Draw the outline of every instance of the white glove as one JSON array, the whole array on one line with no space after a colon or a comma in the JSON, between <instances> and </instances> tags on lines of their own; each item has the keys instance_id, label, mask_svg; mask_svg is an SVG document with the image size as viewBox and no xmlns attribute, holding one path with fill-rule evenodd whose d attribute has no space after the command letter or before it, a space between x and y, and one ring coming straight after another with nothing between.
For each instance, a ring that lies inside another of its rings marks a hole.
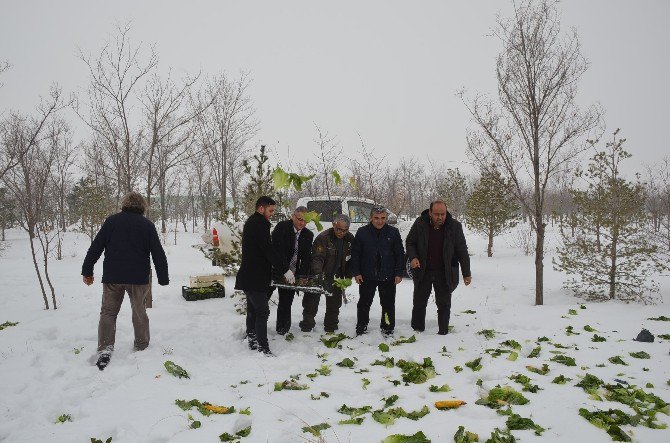
<instances>
[{"instance_id":1,"label":"white glove","mask_svg":"<svg viewBox=\"0 0 670 443\"><path fill-rule=\"evenodd\" d=\"M294 284L296 280L293 272L289 269L284 275L284 277L289 284Z\"/></svg>"}]
</instances>

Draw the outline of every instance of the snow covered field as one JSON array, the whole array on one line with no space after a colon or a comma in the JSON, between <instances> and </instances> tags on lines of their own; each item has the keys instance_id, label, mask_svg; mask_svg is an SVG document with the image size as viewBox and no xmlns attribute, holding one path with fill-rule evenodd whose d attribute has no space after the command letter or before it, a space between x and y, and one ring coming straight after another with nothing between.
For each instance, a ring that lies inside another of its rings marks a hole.
<instances>
[{"instance_id":1,"label":"snow covered field","mask_svg":"<svg viewBox=\"0 0 670 443\"><path fill-rule=\"evenodd\" d=\"M588 372L611 384L620 379L670 401L670 341L657 338L653 344L632 341L643 326L655 334L670 334L670 322L652 321L648 317L670 316L670 281L661 279L665 304L646 306L613 302L585 305L561 288L562 276L551 269L551 254L546 259L545 306L534 307L533 260L496 238L495 258L486 258L484 239L466 234L472 256L473 284L457 288L453 298L451 335L438 337L434 302L430 301L426 332L417 335L414 343L391 345L392 341L413 335L409 323L412 301L412 283L406 280L398 287L395 337L385 340L378 331L379 304L373 305L369 334L354 338L356 287L348 289L351 301L341 309L340 332L352 336L340 342L341 348L328 348L321 342L324 305L322 300L316 330L306 335L296 327L301 315L301 296L294 301L292 331L296 338L290 342L274 333L275 307L269 320L270 345L277 358L267 358L249 350L243 338L244 317L236 313L231 298L186 302L181 295L181 285L187 285L189 275L217 272L191 244L200 242L199 234L179 233L177 246L167 245L171 284L167 287L154 286L154 308L149 311L152 338L148 350L133 353L129 302L125 301L117 323L116 351L108 368L101 372L94 365L101 294L101 260L96 267L96 283L88 288L80 281L81 264L89 243L85 235L66 233L65 260L50 263L59 304L57 311L44 311L24 232L8 231L8 247L0 257L0 320L20 323L0 331L0 442L89 442L91 437L115 442L215 442L223 432L231 434L251 426L251 433L240 441L259 442L378 442L392 434L413 434L420 430L433 442L450 442L460 424L486 442L495 427L504 429L508 417L475 402L497 385L513 387L531 402L511 407L514 412L546 429L539 437L531 430L511 431L520 441L608 442L612 437L580 416L577 411L616 408L632 414L631 407L616 402L596 400L575 384ZM401 407L408 413L427 406L430 412L416 421L402 416L386 427L367 412L361 425L337 423L351 417L338 412L340 406L384 408L384 399L397 394L398 400L390 408ZM438 375L422 384L402 383L401 368L370 364L390 357L421 362L430 356ZM670 430L638 426L621 426L636 442L670 442ZM235 413L204 416L195 408L185 412L174 403L178 399L235 407ZM495 358L487 349L515 350L499 344L506 340L515 340L522 346L514 362L506 352ZM187 369L191 379L174 378L163 367L168 359ZM525 375L542 390L522 393L522 385L508 378L516 373ZM462 399L468 404L453 410L436 410L435 400ZM274 391L275 383L293 378L309 389ZM331 425L317 437L301 428L323 423ZM576 367L549 360L560 354L575 357ZM546 363L550 371L545 376L528 371L527 364L540 368ZM480 357L482 368L475 372L464 364ZM429 386L450 385L451 392L429 392ZM583 329L587 324L607 341L591 342L594 333ZM633 358L629 352L646 351L652 359ZM354 368L336 366L346 357L354 361ZM572 379L565 384L551 383L559 374ZM628 366L610 363L607 359L619 355ZM71 421L55 424L61 414L70 414ZM496 331L490 339L477 332L487 329ZM670 423L668 415L658 414L658 423ZM542 347L538 357L527 357L538 345ZM380 352L379 343L391 344L389 352ZM191 430L189 415L202 426ZM232 294L233 278L226 283L227 295ZM250 415L237 413L249 407ZM574 336L565 332L572 325ZM536 342L542 336L551 341Z\"/></svg>"}]
</instances>

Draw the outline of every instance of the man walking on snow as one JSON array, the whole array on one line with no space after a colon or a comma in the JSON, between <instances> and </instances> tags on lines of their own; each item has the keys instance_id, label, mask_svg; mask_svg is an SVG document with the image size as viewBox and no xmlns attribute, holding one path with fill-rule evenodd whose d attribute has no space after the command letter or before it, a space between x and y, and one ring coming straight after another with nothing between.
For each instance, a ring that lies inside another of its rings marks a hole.
<instances>
[{"instance_id":1,"label":"man walking on snow","mask_svg":"<svg viewBox=\"0 0 670 443\"><path fill-rule=\"evenodd\" d=\"M241 253L243 258L236 278L235 289L244 291L247 301L246 333L250 349L258 351L271 356L267 335L267 323L269 316L269 309L268 300L271 293L270 286L273 267L290 284L295 283L295 278L287 263L277 252L272 244L270 232L271 225L270 220L276 209L276 201L264 195L255 202L256 211L248 218L243 227Z\"/></svg>"},{"instance_id":2,"label":"man walking on snow","mask_svg":"<svg viewBox=\"0 0 670 443\"><path fill-rule=\"evenodd\" d=\"M159 285L169 285L168 263L154 224L144 216L147 204L144 198L137 192L131 192L123 197L120 212L107 218L101 227L88 250L82 268L83 283L90 286L94 280L93 267L104 250L105 254L102 279L103 287L102 304L98 332L98 369L103 370L109 362L115 345L116 320L126 291L130 299L135 339L133 348L137 351L144 350L150 343L149 321L145 306L145 300L150 290L150 270L149 255L152 257Z\"/></svg>"},{"instance_id":3,"label":"man walking on snow","mask_svg":"<svg viewBox=\"0 0 670 443\"><path fill-rule=\"evenodd\" d=\"M406 239L407 258L410 262L414 284L413 303L411 326L415 331L424 331L427 304L432 287L435 291L438 319L438 334L447 335L449 325L452 293L459 283L459 263L461 269L465 286L471 283L470 263L467 246L461 223L454 219L448 211L445 201L437 200L430 204L430 208L422 212L421 216L416 219Z\"/></svg>"}]
</instances>

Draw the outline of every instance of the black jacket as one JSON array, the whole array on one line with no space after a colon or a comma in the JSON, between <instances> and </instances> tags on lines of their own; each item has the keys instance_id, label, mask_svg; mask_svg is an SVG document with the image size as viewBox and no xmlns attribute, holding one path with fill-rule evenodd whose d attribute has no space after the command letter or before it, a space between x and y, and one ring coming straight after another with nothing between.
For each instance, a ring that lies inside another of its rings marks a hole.
<instances>
[{"instance_id":1,"label":"black jacket","mask_svg":"<svg viewBox=\"0 0 670 443\"><path fill-rule=\"evenodd\" d=\"M278 273L283 274L289 269L289 264L275 250L272 244L270 232L271 223L260 213L255 212L246 221L243 228L241 249L242 259L240 267L236 277L235 289L246 291L269 291L270 287L273 265Z\"/></svg>"},{"instance_id":2,"label":"black jacket","mask_svg":"<svg viewBox=\"0 0 670 443\"><path fill-rule=\"evenodd\" d=\"M448 211L445 222L445 230L443 250L446 277L450 290L453 291L459 284L458 270L460 265L463 277L471 276L469 254L461 223L454 219ZM421 215L415 221L406 239L407 256L408 262L418 257L421 267L412 269L412 275L415 282L419 281L423 278L427 264L429 230L432 229L428 210L424 210Z\"/></svg>"},{"instance_id":3,"label":"black jacket","mask_svg":"<svg viewBox=\"0 0 670 443\"><path fill-rule=\"evenodd\" d=\"M370 223L358 229L355 236L351 261L351 271L354 276L361 275L364 280L375 281L384 281L393 280L395 276L402 277L404 268L404 251L401 237L398 229L385 223L380 232Z\"/></svg>"},{"instance_id":4,"label":"black jacket","mask_svg":"<svg viewBox=\"0 0 670 443\"><path fill-rule=\"evenodd\" d=\"M169 285L168 266L166 256L153 223L141 214L124 210L107 218L101 227L88 250L82 268L82 276L93 276L93 270L95 264L104 250L105 254L103 265L102 283L117 284L148 284L150 271L149 255L151 254L159 285Z\"/></svg>"},{"instance_id":5,"label":"black jacket","mask_svg":"<svg viewBox=\"0 0 670 443\"><path fill-rule=\"evenodd\" d=\"M293 256L295 247L295 238L296 234L292 219L290 219L279 222L272 231L272 243L275 249L284 259L289 266ZM309 275L312 250L312 243L314 235L309 229L303 228L298 239L298 250L295 276L305 276Z\"/></svg>"},{"instance_id":6,"label":"black jacket","mask_svg":"<svg viewBox=\"0 0 670 443\"><path fill-rule=\"evenodd\" d=\"M333 228L329 228L318 235L313 243L312 256L311 271L313 275L318 275L323 274L326 280L331 280L335 277L342 278L351 278L352 275L350 267L352 250L352 245L354 241L354 237L351 233L347 232L344 238L343 251L340 263L337 262L337 255L336 238Z\"/></svg>"}]
</instances>

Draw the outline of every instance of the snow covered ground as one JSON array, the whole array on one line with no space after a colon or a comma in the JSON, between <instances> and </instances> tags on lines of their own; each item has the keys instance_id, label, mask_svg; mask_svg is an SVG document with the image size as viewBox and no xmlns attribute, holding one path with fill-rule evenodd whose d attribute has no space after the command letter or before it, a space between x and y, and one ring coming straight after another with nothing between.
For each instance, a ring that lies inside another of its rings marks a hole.
<instances>
[{"instance_id":1,"label":"snow covered ground","mask_svg":"<svg viewBox=\"0 0 670 443\"><path fill-rule=\"evenodd\" d=\"M504 429L507 417L475 402L497 385L510 386L521 393L522 385L509 379L512 374L526 374L542 390L522 393L531 402L511 407L514 412L547 429L538 437L530 430L512 431L520 441L611 442L610 436L578 415L579 408L633 410L624 404L593 399L575 384L588 372L609 383L622 379L670 402L670 341L657 338L653 344L632 341L643 326L655 334L670 334L670 322L652 321L648 317L670 316L670 281L662 280L664 304L649 306L613 302L584 305L561 287L562 276L551 269L551 255L546 258L545 306L534 306L533 260L496 238L495 258L486 258L484 238L467 235L472 256L473 282L470 287L459 286L453 297L452 334L438 337L434 303L430 303L426 331L416 335L416 342L390 346L390 352L382 353L377 345L413 335L409 323L412 301L412 283L406 280L398 287L395 337L385 340L378 331L379 304L373 305L369 334L341 341L341 349L328 349L321 341L324 304L322 300L316 330L305 335L296 327L301 315L301 296L294 301L292 331L296 338L290 342L274 333L275 308L270 316L270 344L277 357L269 359L249 350L243 338L244 317L235 312L233 298L188 302L181 297L181 285L187 285L189 275L217 272L192 244L200 242L199 234L179 233L177 246L167 245L171 282L169 287L154 286L154 308L150 310L151 344L144 352L133 352L129 302L125 301L117 323L116 351L108 368L101 372L94 366L101 293L101 260L96 267L96 283L88 288L81 282L80 269L88 244L86 235L67 233L64 260L50 264L59 304L57 311L44 311L24 232L8 231L8 247L0 257L0 323L8 321L20 323L0 331L0 441L85 442L92 437L115 442L215 442L223 432L233 434L251 425L251 433L241 441L258 442L378 442L392 434L413 434L420 430L433 442L450 442L460 424L486 441L494 427ZM401 417L388 427L376 422L368 412L361 425L337 423L350 417L337 412L340 406L383 408L383 399L398 395L395 405L410 413L427 406L431 412L416 421ZM401 379L401 369L370 364L388 357L418 361L430 356L438 375L422 384L392 383ZM236 413L204 416L195 408L185 412L174 403L178 398L235 407ZM622 426L635 442L670 442L670 430ZM354 337L356 288L349 288L350 303L342 307L340 332ZM495 358L485 349L508 349L499 343L513 339L523 346L514 362L507 352ZM274 384L296 377L310 389L274 391ZM191 379L174 378L163 367L168 359L187 369ZM462 399L468 404L452 411L435 409L435 400ZM550 360L560 352L575 358L576 366L570 367ZM301 428L323 423L331 425L316 437ZM540 367L546 362L549 373L543 376L526 370L526 364ZM542 342L539 357L527 358L541 336L552 341ZM480 356L482 368L477 373L464 365ZM429 392L429 385L450 385L451 392ZM586 324L608 341L594 343ZM335 365L346 357L356 362L352 369ZM629 352L646 351L652 359L634 359ZM608 358L620 355L628 366L612 364ZM573 379L565 384L551 383L559 374ZM487 328L496 331L490 340L477 333ZM71 421L55 424L61 414L70 414ZM670 423L668 415L658 414L658 423ZM225 283L228 294L232 294L233 278ZM202 422L198 429L189 428L193 419ZM567 326L572 326L576 335L566 335ZM237 412L249 407L250 415Z\"/></svg>"}]
</instances>

